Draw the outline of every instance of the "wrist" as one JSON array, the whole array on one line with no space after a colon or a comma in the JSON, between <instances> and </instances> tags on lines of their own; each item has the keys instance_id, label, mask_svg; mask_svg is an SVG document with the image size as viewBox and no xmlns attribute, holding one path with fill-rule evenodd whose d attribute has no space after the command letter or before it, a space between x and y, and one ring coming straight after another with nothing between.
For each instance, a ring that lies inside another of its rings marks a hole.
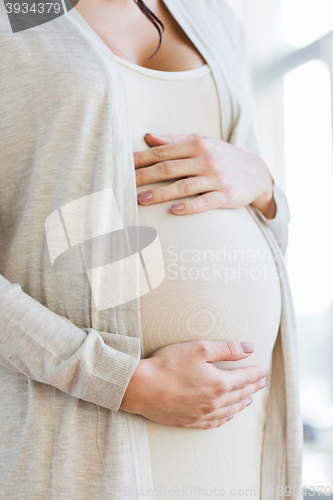
<instances>
[{"instance_id":1,"label":"wrist","mask_svg":"<svg viewBox=\"0 0 333 500\"><path fill-rule=\"evenodd\" d=\"M277 208L275 200L273 193L270 197L264 196L258 197L251 205L255 208L259 210L267 219L272 219L276 216Z\"/></svg>"},{"instance_id":2,"label":"wrist","mask_svg":"<svg viewBox=\"0 0 333 500\"><path fill-rule=\"evenodd\" d=\"M262 184L262 189L260 195L250 204L255 208L259 210L267 219L272 219L276 216L277 208L274 196L274 182L272 178L268 168L266 164L262 158L251 151L245 150L251 157L251 162L256 162L258 170L262 172L263 179Z\"/></svg>"},{"instance_id":3,"label":"wrist","mask_svg":"<svg viewBox=\"0 0 333 500\"><path fill-rule=\"evenodd\" d=\"M267 180L261 193L251 204L254 208L258 209L267 219L272 219L276 216L277 208L274 196L274 182L267 168Z\"/></svg>"},{"instance_id":4,"label":"wrist","mask_svg":"<svg viewBox=\"0 0 333 500\"><path fill-rule=\"evenodd\" d=\"M136 368L128 384L119 409L131 413L138 414L142 414L145 406L145 400L149 391L150 382L153 378L152 371L152 365L151 361L148 357L147 359L140 359Z\"/></svg>"}]
</instances>

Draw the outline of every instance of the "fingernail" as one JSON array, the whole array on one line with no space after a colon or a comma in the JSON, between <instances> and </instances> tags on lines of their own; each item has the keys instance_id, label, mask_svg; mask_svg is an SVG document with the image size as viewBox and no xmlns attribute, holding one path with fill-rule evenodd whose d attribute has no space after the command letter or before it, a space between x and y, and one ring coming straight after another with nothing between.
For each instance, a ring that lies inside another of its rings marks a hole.
<instances>
[{"instance_id":1,"label":"fingernail","mask_svg":"<svg viewBox=\"0 0 333 500\"><path fill-rule=\"evenodd\" d=\"M255 349L254 345L252 343L246 342L241 342L241 343L243 350L244 353L250 353L254 351Z\"/></svg>"},{"instance_id":2,"label":"fingernail","mask_svg":"<svg viewBox=\"0 0 333 500\"><path fill-rule=\"evenodd\" d=\"M152 137L163 137L157 134L148 133L145 135L150 135Z\"/></svg>"},{"instance_id":3,"label":"fingernail","mask_svg":"<svg viewBox=\"0 0 333 500\"><path fill-rule=\"evenodd\" d=\"M263 388L267 385L267 381L268 380L264 379L262 380L260 386L261 384L261 388Z\"/></svg>"},{"instance_id":4,"label":"fingernail","mask_svg":"<svg viewBox=\"0 0 333 500\"><path fill-rule=\"evenodd\" d=\"M151 201L153 197L152 193L148 191L147 191L139 194L137 198L140 204L141 203L145 203Z\"/></svg>"},{"instance_id":5,"label":"fingernail","mask_svg":"<svg viewBox=\"0 0 333 500\"><path fill-rule=\"evenodd\" d=\"M184 210L185 206L184 208L184 204L181 203L177 203L179 204L172 205L171 209L175 211L180 211Z\"/></svg>"},{"instance_id":6,"label":"fingernail","mask_svg":"<svg viewBox=\"0 0 333 500\"><path fill-rule=\"evenodd\" d=\"M227 421L231 420L232 419L234 415L229 416L226 420Z\"/></svg>"},{"instance_id":7,"label":"fingernail","mask_svg":"<svg viewBox=\"0 0 333 500\"><path fill-rule=\"evenodd\" d=\"M249 406L253 401L253 399L251 398L249 398L247 403L246 406Z\"/></svg>"}]
</instances>

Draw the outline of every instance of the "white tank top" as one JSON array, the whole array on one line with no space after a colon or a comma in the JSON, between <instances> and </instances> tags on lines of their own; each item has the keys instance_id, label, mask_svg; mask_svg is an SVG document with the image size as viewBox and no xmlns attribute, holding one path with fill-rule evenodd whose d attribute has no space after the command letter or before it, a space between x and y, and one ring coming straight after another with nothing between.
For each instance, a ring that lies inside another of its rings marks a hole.
<instances>
[{"instance_id":1,"label":"white tank top","mask_svg":"<svg viewBox=\"0 0 333 500\"><path fill-rule=\"evenodd\" d=\"M161 285L140 299L142 331L145 357L166 345L200 339L220 340L224 339L253 342L256 350L248 359L236 362L215 362L216 367L231 368L254 365L264 366L270 371L271 355L279 328L281 309L281 292L275 264L266 240L246 208L230 209L217 209L198 214L175 216L169 209L176 200L148 206L138 205L139 224L156 228L160 239L164 257L166 276ZM156 498L242 498L260 499L260 480L262 445L268 391L267 387L253 395L253 403L220 428L207 430L174 428L147 420L154 486ZM168 134L182 134L197 133L203 136L222 139L220 109L215 83L208 64L190 71L176 72L163 72L143 68L117 57L124 74L127 88L132 131L133 152L148 148L144 138L145 133ZM169 183L169 180L137 188L138 193ZM226 89L224 97L227 106L228 93Z\"/></svg>"}]
</instances>

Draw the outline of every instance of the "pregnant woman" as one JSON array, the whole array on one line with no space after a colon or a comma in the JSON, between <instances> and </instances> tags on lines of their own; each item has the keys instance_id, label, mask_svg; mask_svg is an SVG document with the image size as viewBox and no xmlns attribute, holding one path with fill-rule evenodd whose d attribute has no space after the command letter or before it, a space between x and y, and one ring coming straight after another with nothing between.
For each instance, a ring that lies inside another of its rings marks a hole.
<instances>
[{"instance_id":1,"label":"pregnant woman","mask_svg":"<svg viewBox=\"0 0 333 500\"><path fill-rule=\"evenodd\" d=\"M286 197L272 179L256 142L242 27L224 0L82 0L62 5L67 14L37 25L12 33L4 4L0 6L2 57L0 63L1 148L0 153L0 372L1 386L0 500L110 500L132 498L252 498L264 500L290 497L300 499L301 426L298 404L296 339L292 301L282 255L286 249L289 215ZM137 299L118 301L117 306L98 308L91 284L92 269L82 272L54 268L53 249L84 244L91 226L91 239L124 226L150 226L157 231L165 266L165 278L159 286L142 295L137 271L100 287L122 297L129 284ZM95 207L82 203L74 224L68 225L68 215L76 202L111 190L115 198L113 217L107 204L102 205L99 222L93 216ZM63 228L55 237L52 232L55 227Z\"/></svg>"}]
</instances>

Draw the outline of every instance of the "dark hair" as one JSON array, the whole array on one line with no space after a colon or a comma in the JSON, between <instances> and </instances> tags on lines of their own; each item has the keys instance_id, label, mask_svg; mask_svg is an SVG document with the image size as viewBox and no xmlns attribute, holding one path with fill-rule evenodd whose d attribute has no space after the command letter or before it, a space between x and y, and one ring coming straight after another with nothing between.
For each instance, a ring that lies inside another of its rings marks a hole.
<instances>
[{"instance_id":1,"label":"dark hair","mask_svg":"<svg viewBox=\"0 0 333 500\"><path fill-rule=\"evenodd\" d=\"M157 48L150 58L152 57L156 54L160 47L162 42L162 34L164 31L164 26L162 22L145 4L143 0L134 0L134 1L137 5L141 11L147 18L155 27L157 30L159 34L159 43Z\"/></svg>"}]
</instances>

